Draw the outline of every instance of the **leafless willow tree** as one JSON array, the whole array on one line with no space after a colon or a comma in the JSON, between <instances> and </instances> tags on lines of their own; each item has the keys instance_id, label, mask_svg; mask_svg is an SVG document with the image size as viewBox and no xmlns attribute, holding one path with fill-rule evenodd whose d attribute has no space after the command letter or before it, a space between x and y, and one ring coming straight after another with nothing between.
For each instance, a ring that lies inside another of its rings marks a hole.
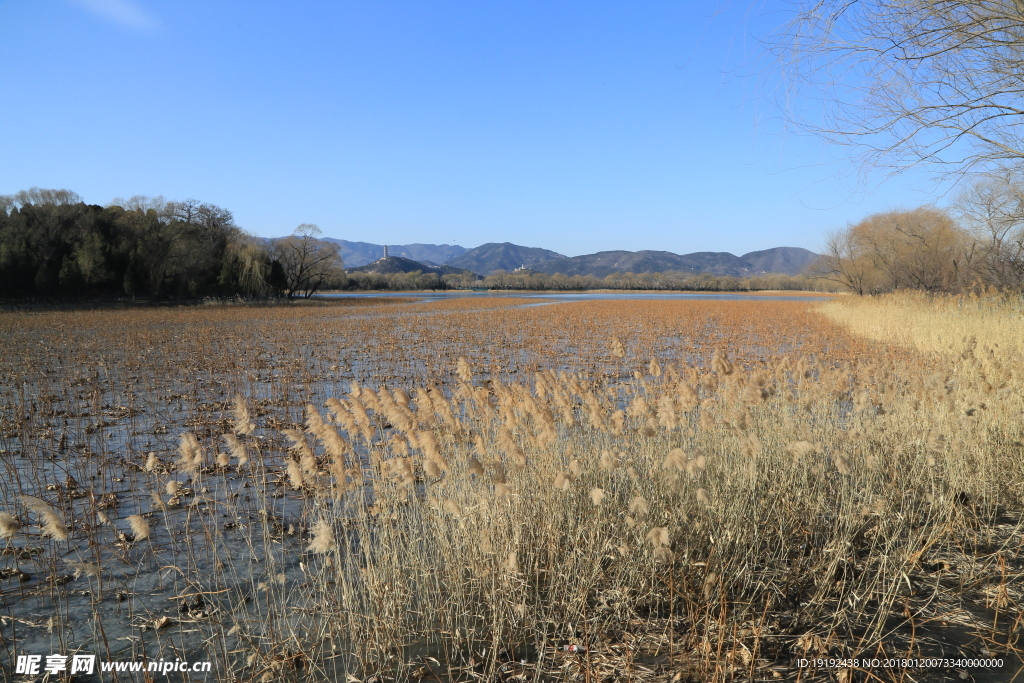
<instances>
[{"instance_id":1,"label":"leafless willow tree","mask_svg":"<svg viewBox=\"0 0 1024 683\"><path fill-rule=\"evenodd\" d=\"M980 282L1002 289L1024 290L1024 179L1013 173L1003 173L981 178L972 186L962 191L955 203L955 211L961 225L971 234L977 254L974 267Z\"/></svg>"},{"instance_id":2,"label":"leafless willow tree","mask_svg":"<svg viewBox=\"0 0 1024 683\"><path fill-rule=\"evenodd\" d=\"M810 277L836 283L853 293L860 295L868 294L875 288L873 267L867 251L854 237L850 229L834 231L828 234L823 252L817 261L810 265L807 272Z\"/></svg>"},{"instance_id":3,"label":"leafless willow tree","mask_svg":"<svg viewBox=\"0 0 1024 683\"><path fill-rule=\"evenodd\" d=\"M792 0L790 21L769 38L769 45L786 82L787 117L803 130L814 132L829 141L856 146L864 163L898 170L923 163L934 165L940 173L958 176L973 170L1019 166L1024 158L1024 0Z\"/></svg>"},{"instance_id":4,"label":"leafless willow tree","mask_svg":"<svg viewBox=\"0 0 1024 683\"><path fill-rule=\"evenodd\" d=\"M337 245L319 238L322 233L315 224L301 224L290 236L274 240L272 244L272 257L280 266L283 272L284 284L284 292L289 299L298 296L309 298L317 291L342 279L344 274L342 270L343 264Z\"/></svg>"},{"instance_id":5,"label":"leafless willow tree","mask_svg":"<svg viewBox=\"0 0 1024 683\"><path fill-rule=\"evenodd\" d=\"M971 281L973 264L972 244L968 235L947 212L930 205L911 210L898 210L871 215L854 225L830 235L823 255L810 271L811 276L839 283L856 294L868 294L904 289L915 289L932 292L956 292Z\"/></svg>"}]
</instances>

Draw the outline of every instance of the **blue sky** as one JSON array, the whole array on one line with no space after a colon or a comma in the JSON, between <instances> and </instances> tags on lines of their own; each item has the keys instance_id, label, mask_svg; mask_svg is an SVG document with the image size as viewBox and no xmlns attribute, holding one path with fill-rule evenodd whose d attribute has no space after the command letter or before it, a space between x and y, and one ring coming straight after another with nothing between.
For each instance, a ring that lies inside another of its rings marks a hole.
<instances>
[{"instance_id":1,"label":"blue sky","mask_svg":"<svg viewBox=\"0 0 1024 683\"><path fill-rule=\"evenodd\" d=\"M263 237L287 234L300 223L317 223L328 237L380 243L456 243L469 247L497 240L547 248L571 255L609 249L743 252L776 246L818 248L826 232L877 211L943 200L923 174L871 178L862 192L844 160L849 151L781 132L776 110L760 96L759 79L739 76L759 48L755 39L781 20L770 0L751 12L745 4L716 14L711 2L409 2L227 2L111 0L0 0L0 195L35 186L73 189L93 204L138 194L206 200L232 210L239 225Z\"/></svg>"}]
</instances>

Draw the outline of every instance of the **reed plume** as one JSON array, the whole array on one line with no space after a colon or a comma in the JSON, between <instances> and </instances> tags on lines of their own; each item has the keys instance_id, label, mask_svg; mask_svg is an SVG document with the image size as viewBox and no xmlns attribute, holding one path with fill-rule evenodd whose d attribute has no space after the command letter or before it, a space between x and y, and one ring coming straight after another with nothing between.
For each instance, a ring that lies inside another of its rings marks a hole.
<instances>
[{"instance_id":1,"label":"reed plume","mask_svg":"<svg viewBox=\"0 0 1024 683\"><path fill-rule=\"evenodd\" d=\"M525 455L512 434L507 428L503 427L499 430L497 442L499 447L517 468L521 469L526 467L528 463Z\"/></svg>"},{"instance_id":2,"label":"reed plume","mask_svg":"<svg viewBox=\"0 0 1024 683\"><path fill-rule=\"evenodd\" d=\"M466 358L460 356L457 361L456 375L464 382L468 384L472 382L473 372Z\"/></svg>"},{"instance_id":3,"label":"reed plume","mask_svg":"<svg viewBox=\"0 0 1024 683\"><path fill-rule=\"evenodd\" d=\"M626 353L625 347L621 341L617 336L613 336L610 345L610 350L612 357L621 358L625 357Z\"/></svg>"},{"instance_id":4,"label":"reed plume","mask_svg":"<svg viewBox=\"0 0 1024 683\"><path fill-rule=\"evenodd\" d=\"M680 409L684 412L689 412L698 407L700 402L698 393L690 384L685 381L681 381L678 385L678 402Z\"/></svg>"},{"instance_id":5,"label":"reed plume","mask_svg":"<svg viewBox=\"0 0 1024 683\"><path fill-rule=\"evenodd\" d=\"M749 406L757 406L764 402L771 395L766 387L751 383L745 386L741 392L738 400L744 405Z\"/></svg>"},{"instance_id":6,"label":"reed plume","mask_svg":"<svg viewBox=\"0 0 1024 683\"><path fill-rule=\"evenodd\" d=\"M291 443L289 450L299 458L296 466L300 468L302 477L310 482L317 476L318 468L315 455L302 432L294 429L285 429L281 432ZM288 466L290 479L295 487L295 479L292 476L292 460ZM299 484L296 488L300 488L302 484Z\"/></svg>"},{"instance_id":7,"label":"reed plume","mask_svg":"<svg viewBox=\"0 0 1024 683\"><path fill-rule=\"evenodd\" d=\"M704 471L706 467L706 458L702 453L694 459L686 461L685 470L690 477L695 477Z\"/></svg>"},{"instance_id":8,"label":"reed plume","mask_svg":"<svg viewBox=\"0 0 1024 683\"><path fill-rule=\"evenodd\" d=\"M305 408L306 414L306 430L313 435L318 435L326 425L321 415L313 404L306 404Z\"/></svg>"},{"instance_id":9,"label":"reed plume","mask_svg":"<svg viewBox=\"0 0 1024 683\"><path fill-rule=\"evenodd\" d=\"M628 509L630 514L639 517L645 517L649 512L649 504L646 498L642 496L635 496L630 501Z\"/></svg>"},{"instance_id":10,"label":"reed plume","mask_svg":"<svg viewBox=\"0 0 1024 683\"><path fill-rule=\"evenodd\" d=\"M10 539L20 530L22 526L19 520L8 512L0 512L0 539Z\"/></svg>"},{"instance_id":11,"label":"reed plume","mask_svg":"<svg viewBox=\"0 0 1024 683\"><path fill-rule=\"evenodd\" d=\"M435 480L440 479L442 472L437 462L432 459L423 460L423 468L426 475L428 477Z\"/></svg>"},{"instance_id":12,"label":"reed plume","mask_svg":"<svg viewBox=\"0 0 1024 683\"><path fill-rule=\"evenodd\" d=\"M641 394L636 394L626 410L626 414L631 417L638 420L648 417L650 413L650 407L645 397Z\"/></svg>"},{"instance_id":13,"label":"reed plume","mask_svg":"<svg viewBox=\"0 0 1024 683\"><path fill-rule=\"evenodd\" d=\"M715 349L713 353L711 364L711 369L718 374L724 376L731 375L734 370L734 366L728 358L726 354L717 349Z\"/></svg>"},{"instance_id":14,"label":"reed plume","mask_svg":"<svg viewBox=\"0 0 1024 683\"><path fill-rule=\"evenodd\" d=\"M178 450L179 458L176 464L179 470L194 477L199 473L202 467L204 458L203 451L195 435L190 432L184 432L180 437Z\"/></svg>"},{"instance_id":15,"label":"reed plume","mask_svg":"<svg viewBox=\"0 0 1024 683\"><path fill-rule=\"evenodd\" d=\"M335 538L332 525L326 519L320 519L314 525L311 531L313 535L311 542L307 547L307 551L320 554L329 553L335 546Z\"/></svg>"},{"instance_id":16,"label":"reed plume","mask_svg":"<svg viewBox=\"0 0 1024 683\"><path fill-rule=\"evenodd\" d=\"M941 434L934 431L929 432L926 441L926 447L929 452L939 454L945 450L946 446L946 437Z\"/></svg>"},{"instance_id":17,"label":"reed plume","mask_svg":"<svg viewBox=\"0 0 1024 683\"><path fill-rule=\"evenodd\" d=\"M793 457L797 459L802 458L817 451L818 447L816 445L805 440L791 442L785 446L785 451Z\"/></svg>"},{"instance_id":18,"label":"reed plume","mask_svg":"<svg viewBox=\"0 0 1024 683\"><path fill-rule=\"evenodd\" d=\"M136 542L150 537L151 530L149 522L141 515L137 514L125 518L129 524Z\"/></svg>"},{"instance_id":19,"label":"reed plume","mask_svg":"<svg viewBox=\"0 0 1024 683\"><path fill-rule=\"evenodd\" d=\"M27 495L23 495L19 498L25 506L42 520L41 531L42 535L50 537L57 541L66 541L70 536L62 518L53 507L41 499Z\"/></svg>"},{"instance_id":20,"label":"reed plume","mask_svg":"<svg viewBox=\"0 0 1024 683\"><path fill-rule=\"evenodd\" d=\"M397 457L385 462L383 469L388 472L397 479L400 484L406 486L412 486L415 481L415 473L412 458L406 457Z\"/></svg>"},{"instance_id":21,"label":"reed plume","mask_svg":"<svg viewBox=\"0 0 1024 683\"><path fill-rule=\"evenodd\" d=\"M246 446L234 433L229 432L222 435L222 438L226 443L232 456L237 460L236 467L241 468L246 466L249 462L249 458Z\"/></svg>"},{"instance_id":22,"label":"reed plume","mask_svg":"<svg viewBox=\"0 0 1024 683\"><path fill-rule=\"evenodd\" d=\"M618 460L608 449L602 450L602 453L599 462L599 466L602 470L611 471L618 467Z\"/></svg>"},{"instance_id":23,"label":"reed plume","mask_svg":"<svg viewBox=\"0 0 1024 683\"><path fill-rule=\"evenodd\" d=\"M837 470L843 475L848 476L852 474L852 468L849 461L844 454L838 453L834 453L832 460Z\"/></svg>"},{"instance_id":24,"label":"reed plume","mask_svg":"<svg viewBox=\"0 0 1024 683\"><path fill-rule=\"evenodd\" d=\"M65 559L64 562L74 570L74 576L76 580L83 575L94 578L98 577L102 571L98 564L72 559Z\"/></svg>"},{"instance_id":25,"label":"reed plume","mask_svg":"<svg viewBox=\"0 0 1024 683\"><path fill-rule=\"evenodd\" d=\"M450 498L443 499L442 505L442 509L458 519L462 514L462 509L456 501Z\"/></svg>"},{"instance_id":26,"label":"reed plume","mask_svg":"<svg viewBox=\"0 0 1024 683\"><path fill-rule=\"evenodd\" d=\"M623 434L625 430L625 424L626 416L624 411L620 410L615 410L612 414L610 420L610 430L613 435L619 436Z\"/></svg>"},{"instance_id":27,"label":"reed plume","mask_svg":"<svg viewBox=\"0 0 1024 683\"><path fill-rule=\"evenodd\" d=\"M241 395L236 394L233 401L233 406L232 413L234 420L234 424L233 431L239 435L247 435L252 433L256 427L255 422L252 420L244 399Z\"/></svg>"},{"instance_id":28,"label":"reed plume","mask_svg":"<svg viewBox=\"0 0 1024 683\"><path fill-rule=\"evenodd\" d=\"M446 459L441 453L436 437L433 431L427 430L421 430L415 433L416 444L422 451L425 457L434 463L439 471L449 471L449 465Z\"/></svg>"},{"instance_id":29,"label":"reed plume","mask_svg":"<svg viewBox=\"0 0 1024 683\"><path fill-rule=\"evenodd\" d=\"M675 401L672 395L666 394L660 397L657 401L657 417L660 427L667 430L674 430L680 425L675 410Z\"/></svg>"},{"instance_id":30,"label":"reed plume","mask_svg":"<svg viewBox=\"0 0 1024 683\"><path fill-rule=\"evenodd\" d=\"M662 468L666 470L673 470L681 472L686 470L688 461L684 452L679 448L672 448L662 462Z\"/></svg>"},{"instance_id":31,"label":"reed plume","mask_svg":"<svg viewBox=\"0 0 1024 683\"><path fill-rule=\"evenodd\" d=\"M669 545L669 536L668 527L664 526L654 527L649 530L646 536L647 541L655 548L665 547Z\"/></svg>"},{"instance_id":32,"label":"reed plume","mask_svg":"<svg viewBox=\"0 0 1024 683\"><path fill-rule=\"evenodd\" d=\"M286 471L289 483L293 489L300 489L304 487L305 483L302 469L297 461L292 458L288 458Z\"/></svg>"},{"instance_id":33,"label":"reed plume","mask_svg":"<svg viewBox=\"0 0 1024 683\"><path fill-rule=\"evenodd\" d=\"M502 565L503 570L512 574L516 574L520 572L520 566L517 553L513 550L507 556Z\"/></svg>"}]
</instances>

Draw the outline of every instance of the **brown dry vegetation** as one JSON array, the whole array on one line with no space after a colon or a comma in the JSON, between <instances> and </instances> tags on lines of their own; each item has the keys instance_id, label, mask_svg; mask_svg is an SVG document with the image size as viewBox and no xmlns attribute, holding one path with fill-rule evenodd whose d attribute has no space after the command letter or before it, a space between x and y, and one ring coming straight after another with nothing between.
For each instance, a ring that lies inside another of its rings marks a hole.
<instances>
[{"instance_id":1,"label":"brown dry vegetation","mask_svg":"<svg viewBox=\"0 0 1024 683\"><path fill-rule=\"evenodd\" d=\"M1008 680L1019 665L1015 647L1022 616L1020 502L1024 483L1023 358L1020 346L979 332L934 352L880 330L865 338L848 330L891 314L890 330L932 314L939 323L956 314L994 328L1021 315L1009 301L925 300L803 302L751 301L595 301L526 306L534 300L474 298L447 302L0 313L2 391L0 504L3 517L3 647L7 654L88 651L112 660L181 656L213 660L217 680L629 680L832 680L836 670L796 668L799 657L998 656L1007 662L987 680ZM952 669L879 668L841 672L845 680L946 680Z\"/></svg>"}]
</instances>

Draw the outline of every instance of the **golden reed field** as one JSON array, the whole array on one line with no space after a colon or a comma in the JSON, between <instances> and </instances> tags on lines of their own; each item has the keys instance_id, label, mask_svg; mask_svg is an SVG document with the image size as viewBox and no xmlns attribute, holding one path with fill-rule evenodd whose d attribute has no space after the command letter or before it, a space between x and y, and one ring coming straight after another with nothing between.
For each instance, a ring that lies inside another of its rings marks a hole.
<instances>
[{"instance_id":1,"label":"golden reed field","mask_svg":"<svg viewBox=\"0 0 1024 683\"><path fill-rule=\"evenodd\" d=\"M212 661L211 681L772 681L1010 681L1022 667L1018 646L1024 621L1021 508L1024 485L1024 319L1019 299L894 297L825 301L588 301L537 305L534 299L480 297L427 303L410 298L344 300L289 306L220 306L0 312L0 670L11 680L18 654L91 653L103 660L183 659ZM103 680L153 680L145 674L118 673Z\"/></svg>"}]
</instances>

